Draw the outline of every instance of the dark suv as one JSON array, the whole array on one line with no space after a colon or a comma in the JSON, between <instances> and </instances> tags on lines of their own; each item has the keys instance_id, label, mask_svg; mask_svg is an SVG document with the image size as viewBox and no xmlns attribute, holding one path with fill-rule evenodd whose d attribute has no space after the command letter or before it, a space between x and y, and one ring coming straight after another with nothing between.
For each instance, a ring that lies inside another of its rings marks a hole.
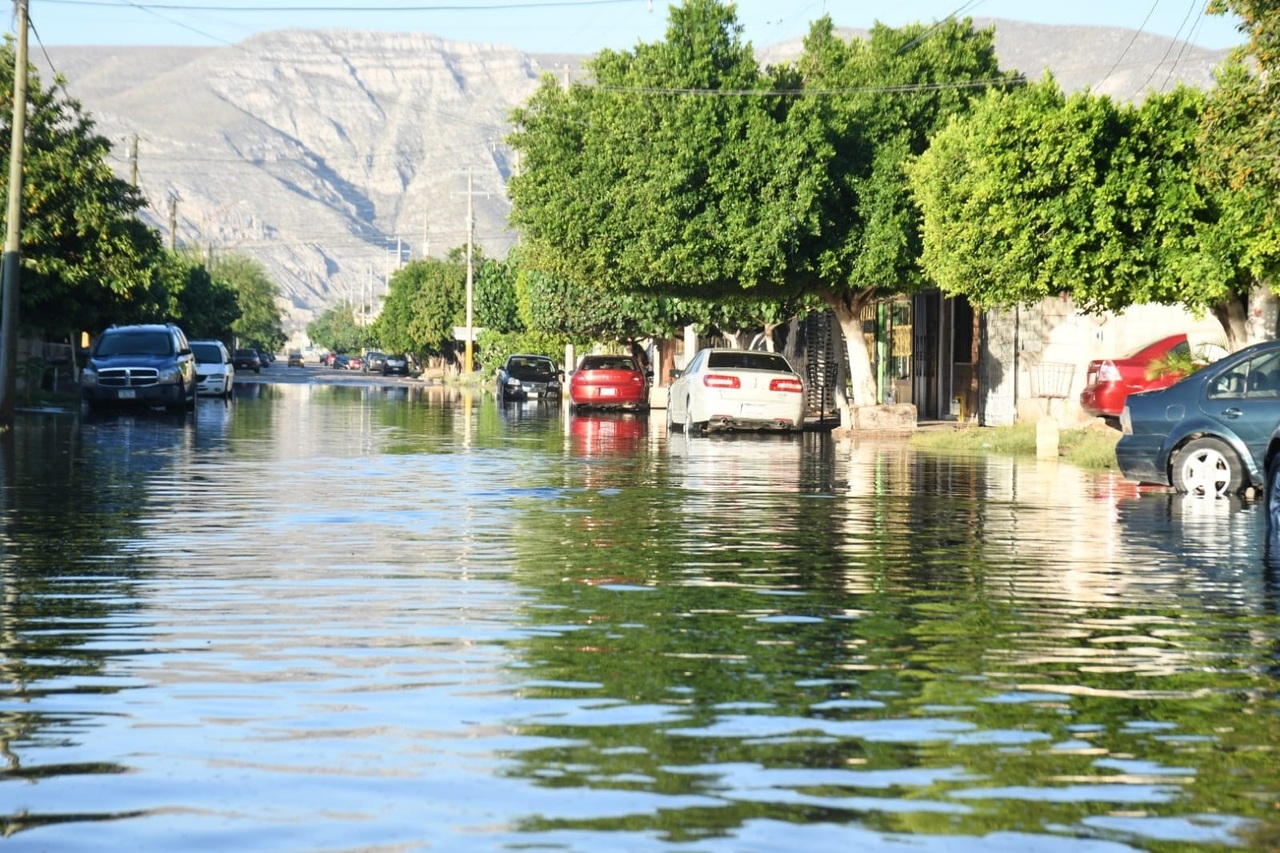
<instances>
[{"instance_id":1,"label":"dark suv","mask_svg":"<svg viewBox=\"0 0 1280 853\"><path fill-rule=\"evenodd\" d=\"M81 374L81 395L91 409L108 406L127 405L162 406L172 409L194 409L197 393L197 374L195 360L185 333L174 324L113 326L103 331L89 351L87 364Z\"/></svg>"}]
</instances>

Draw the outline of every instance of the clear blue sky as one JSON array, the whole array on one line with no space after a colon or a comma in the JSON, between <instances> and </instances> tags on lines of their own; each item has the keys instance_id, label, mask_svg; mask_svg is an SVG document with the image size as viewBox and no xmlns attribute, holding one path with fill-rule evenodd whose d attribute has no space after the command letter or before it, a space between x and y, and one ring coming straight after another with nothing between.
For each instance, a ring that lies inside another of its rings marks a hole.
<instances>
[{"instance_id":1,"label":"clear blue sky","mask_svg":"<svg viewBox=\"0 0 1280 853\"><path fill-rule=\"evenodd\" d=\"M508 44L527 52L592 54L604 48L625 49L664 38L669 3L659 0L450 0L147 0L27 0L34 31L43 45L232 45L260 31L293 28L343 28L425 32L451 40ZM1227 47L1243 42L1233 19L1202 15L1206 0L883 0L879 3L856 0L739 0L737 7L746 38L759 47L805 34L811 21L828 13L838 27L866 27L877 21L893 26L938 20L952 14L1045 23L1117 26L1190 41L1207 48Z\"/></svg>"}]
</instances>

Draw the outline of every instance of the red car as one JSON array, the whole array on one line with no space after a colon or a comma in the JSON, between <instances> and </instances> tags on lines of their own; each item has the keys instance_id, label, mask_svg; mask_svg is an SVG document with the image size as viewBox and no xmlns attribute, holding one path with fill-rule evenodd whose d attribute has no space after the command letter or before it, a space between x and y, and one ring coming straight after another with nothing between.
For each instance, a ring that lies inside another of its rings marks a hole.
<instances>
[{"instance_id":1,"label":"red car","mask_svg":"<svg viewBox=\"0 0 1280 853\"><path fill-rule=\"evenodd\" d=\"M1087 414L1115 420L1122 413L1127 396L1132 393L1169 387L1184 376L1179 372L1170 372L1149 379L1148 371L1153 362L1167 358L1171 354L1190 356L1190 346L1186 334L1178 333L1146 345L1126 357L1091 361L1088 366L1086 385L1080 396L1081 407Z\"/></svg>"},{"instance_id":2,"label":"red car","mask_svg":"<svg viewBox=\"0 0 1280 853\"><path fill-rule=\"evenodd\" d=\"M587 355L582 358L577 369L570 378L570 400L576 408L631 408L641 412L649 408L649 385L647 375L637 364L633 357L620 355Z\"/></svg>"}]
</instances>

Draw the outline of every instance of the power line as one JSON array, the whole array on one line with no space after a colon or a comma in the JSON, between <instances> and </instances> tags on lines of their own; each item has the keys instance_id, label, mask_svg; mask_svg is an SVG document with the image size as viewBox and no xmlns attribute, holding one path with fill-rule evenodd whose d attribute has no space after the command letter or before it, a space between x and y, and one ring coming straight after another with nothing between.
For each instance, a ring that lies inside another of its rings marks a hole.
<instances>
[{"instance_id":1,"label":"power line","mask_svg":"<svg viewBox=\"0 0 1280 853\"><path fill-rule=\"evenodd\" d=\"M177 11L272 13L287 12L308 12L312 13L335 12L376 13L437 12L500 11L531 9L586 7L625 4L634 5L638 0L538 0L529 3L437 4L406 6L358 6L344 5L310 6L274 6L260 5L242 6L158 3L112 2L108 0L43 0L43 3L98 7L131 7L143 11L153 12L158 10Z\"/></svg>"}]
</instances>

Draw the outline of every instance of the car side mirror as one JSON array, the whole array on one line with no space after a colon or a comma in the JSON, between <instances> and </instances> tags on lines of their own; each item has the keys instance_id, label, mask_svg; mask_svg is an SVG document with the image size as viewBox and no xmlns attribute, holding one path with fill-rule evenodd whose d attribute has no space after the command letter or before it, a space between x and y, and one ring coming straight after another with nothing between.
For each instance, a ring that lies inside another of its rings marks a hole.
<instances>
[{"instance_id":1,"label":"car side mirror","mask_svg":"<svg viewBox=\"0 0 1280 853\"><path fill-rule=\"evenodd\" d=\"M671 379L675 379L680 377L684 371L679 369L672 369L669 375Z\"/></svg>"}]
</instances>

